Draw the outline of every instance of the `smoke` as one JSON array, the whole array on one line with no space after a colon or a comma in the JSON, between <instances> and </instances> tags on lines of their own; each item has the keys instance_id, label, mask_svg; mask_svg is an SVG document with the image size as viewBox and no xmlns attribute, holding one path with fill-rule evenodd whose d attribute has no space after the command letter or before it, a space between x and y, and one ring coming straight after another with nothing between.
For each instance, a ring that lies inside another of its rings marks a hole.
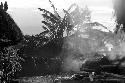
<instances>
[{"instance_id":1,"label":"smoke","mask_svg":"<svg viewBox=\"0 0 125 83\"><path fill-rule=\"evenodd\" d=\"M64 56L64 62L62 67L64 71L80 71L80 69L82 65L83 64L84 64L87 59L92 58L90 59L100 57L102 56L95 56L95 54L99 48L101 44L102 43L97 40L90 38L90 35L88 33L84 32L80 33L82 32L78 32L74 34L66 38L66 39L63 46L64 51L62 55Z\"/></svg>"},{"instance_id":2,"label":"smoke","mask_svg":"<svg viewBox=\"0 0 125 83\"><path fill-rule=\"evenodd\" d=\"M115 60L120 59L124 57L125 57L124 54L125 54L124 51L125 51L123 46L121 46L121 44L118 46L112 46L111 50L109 51L108 56L107 56L109 60ZM122 49L122 47L123 47L123 48Z\"/></svg>"},{"instance_id":3,"label":"smoke","mask_svg":"<svg viewBox=\"0 0 125 83\"><path fill-rule=\"evenodd\" d=\"M76 72L81 70L79 69L82 65L82 61L75 59L74 60L72 56L68 56L64 59L64 63L63 66L62 66L64 71L75 71Z\"/></svg>"},{"instance_id":4,"label":"smoke","mask_svg":"<svg viewBox=\"0 0 125 83\"><path fill-rule=\"evenodd\" d=\"M81 14L81 17L80 15L81 13L77 11L80 11L78 6L76 4L75 12L73 12L73 15L79 16L75 18L74 17L74 22L79 22L75 24L76 31L71 35L70 36L65 38L63 47L63 51L61 55L63 56L63 60L62 69L65 71L75 71L75 72L79 71L83 64L86 64L88 60L92 60L99 59L103 57L104 57L113 63L110 64L120 65L121 66L125 66L125 42L123 41L122 40L120 36L122 35L120 34L116 35L115 33L108 31L110 32L105 32L104 29L106 27L101 24L96 22L95 23L91 23L90 21L86 23L86 22L84 23L85 18L84 20ZM101 29L101 30L97 28L96 27L102 28ZM90 15L86 15L84 16L88 16ZM82 19L81 21L79 20Z\"/></svg>"},{"instance_id":5,"label":"smoke","mask_svg":"<svg viewBox=\"0 0 125 83\"><path fill-rule=\"evenodd\" d=\"M114 33L104 32L101 31L96 29L86 29L85 31L81 32L82 31L77 32L74 34L66 38L64 43L63 48L64 50L62 54L63 58L63 63L62 67L64 71L72 71L76 72L80 71L80 67L81 68L83 64L85 64L87 60L90 60L104 57L104 56L110 61L112 61L112 64L119 64L121 66L125 66L125 61L123 59L125 58L125 42L123 41L121 41L121 39L117 37ZM123 61L121 62L122 59Z\"/></svg>"}]
</instances>

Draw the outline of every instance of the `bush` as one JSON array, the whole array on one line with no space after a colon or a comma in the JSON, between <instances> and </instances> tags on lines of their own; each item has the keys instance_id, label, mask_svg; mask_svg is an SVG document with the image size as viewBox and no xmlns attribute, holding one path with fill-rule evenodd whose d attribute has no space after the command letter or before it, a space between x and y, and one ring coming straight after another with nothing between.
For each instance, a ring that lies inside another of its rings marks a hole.
<instances>
[{"instance_id":1,"label":"bush","mask_svg":"<svg viewBox=\"0 0 125 83\"><path fill-rule=\"evenodd\" d=\"M18 50L19 49L15 49L12 45L11 47L4 48L4 49L0 51L0 72L1 72L0 76L2 83L4 81L8 82L9 81L13 79L11 78L14 78L16 72L21 70L21 66L20 61L24 60L17 54Z\"/></svg>"}]
</instances>

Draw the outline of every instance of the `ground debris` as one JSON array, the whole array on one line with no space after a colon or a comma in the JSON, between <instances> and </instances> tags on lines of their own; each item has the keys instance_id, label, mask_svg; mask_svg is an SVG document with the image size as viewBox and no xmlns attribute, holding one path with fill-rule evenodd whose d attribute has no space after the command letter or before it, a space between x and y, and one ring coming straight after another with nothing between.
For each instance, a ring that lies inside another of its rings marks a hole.
<instances>
[{"instance_id":1,"label":"ground debris","mask_svg":"<svg viewBox=\"0 0 125 83\"><path fill-rule=\"evenodd\" d=\"M69 74L68 76L68 74L52 75L41 76L27 77L23 77L19 79L16 79L20 82L18 83L73 83L71 82L76 83L82 83L80 82L89 83L93 82L96 83L113 83L111 82L116 83L125 83L125 76L121 75L119 75L111 73L102 72L100 75L96 75L96 74L91 77L93 77L92 79L94 80L91 80L90 75L92 74L89 72L86 72L82 73Z\"/></svg>"}]
</instances>

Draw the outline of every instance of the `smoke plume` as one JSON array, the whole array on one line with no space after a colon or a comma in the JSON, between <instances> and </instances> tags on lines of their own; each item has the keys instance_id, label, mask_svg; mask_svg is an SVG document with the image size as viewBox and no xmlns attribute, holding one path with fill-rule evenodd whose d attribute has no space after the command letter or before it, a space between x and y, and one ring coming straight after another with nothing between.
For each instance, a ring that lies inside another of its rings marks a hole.
<instances>
[{"instance_id":1,"label":"smoke plume","mask_svg":"<svg viewBox=\"0 0 125 83\"><path fill-rule=\"evenodd\" d=\"M82 32L80 31L78 31L72 35L66 38L63 47L64 50L62 54L64 58L63 57L64 61L62 67L64 71L73 71L78 72L82 66L87 60L98 59L104 57L105 57L109 60L113 62L112 64L119 64L121 66L125 66L125 61L123 61L120 63L121 60L125 58L125 42L120 39L116 34L107 32L104 32L100 30L94 29L90 28L92 29L87 29Z\"/></svg>"}]
</instances>

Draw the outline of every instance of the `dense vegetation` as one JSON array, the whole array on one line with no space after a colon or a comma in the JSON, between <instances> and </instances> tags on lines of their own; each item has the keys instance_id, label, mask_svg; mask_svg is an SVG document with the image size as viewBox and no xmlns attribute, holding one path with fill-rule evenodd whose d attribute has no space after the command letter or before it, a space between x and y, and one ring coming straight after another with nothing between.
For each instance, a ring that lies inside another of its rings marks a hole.
<instances>
[{"instance_id":1,"label":"dense vegetation","mask_svg":"<svg viewBox=\"0 0 125 83\"><path fill-rule=\"evenodd\" d=\"M76 71L79 64L76 64L82 62L82 67L85 67L91 64L95 65L96 62L92 61L95 57L100 59L100 57L102 58L99 63L105 62L107 66L108 64L112 65L116 65L118 66L114 68L120 67L125 64L124 63L124 55L122 55L124 52L124 43L123 39L122 39L124 35L120 32L124 31L124 19L122 14L121 16L121 11L118 11L122 9L122 7L118 7L123 5L114 5L115 12L116 16L117 25L116 28L115 33L112 32L108 30L108 28L97 22L91 22L91 12L88 8L87 6L84 8L80 8L78 5L74 4L71 5L68 10L63 10L64 16L64 17L60 16L60 15L50 0L49 1L54 11L54 13L47 10L46 9L38 8L40 12L41 12L44 19L42 22L44 31L38 34L34 35L23 35L19 27L18 26L7 12L8 8L7 2L6 1L3 6L3 4L1 1L0 10L0 74L0 78L2 82L6 81L7 82L11 80L13 78L17 76L30 76L37 75L58 74L65 70L69 70L73 71L74 68ZM94 26L98 26L106 29L110 32L104 32L99 30L93 29ZM108 50L108 45L107 48L105 42L114 46L113 50L111 51ZM89 58L85 63L85 65L83 65L83 61L87 59L85 58ZM100 48L105 50L100 52ZM76 8L72 11L71 11L74 6ZM86 35L90 37L89 38L85 37ZM98 71L97 66L96 71ZM122 0L118 1L122 2ZM104 53L106 57L103 55ZM99 65L100 68L100 64L96 64ZM119 47L119 50L115 50L118 49ZM61 68L66 67L63 69ZM120 71L119 69L118 72Z\"/></svg>"},{"instance_id":2,"label":"dense vegetation","mask_svg":"<svg viewBox=\"0 0 125 83\"><path fill-rule=\"evenodd\" d=\"M44 27L44 31L38 34L30 36L31 35L25 35L24 37L24 41L23 39L21 47L22 46L20 50L20 55L21 53L24 59L25 59L26 63L22 64L23 68L21 73L24 75L27 76L27 75L32 76L33 73L30 72L34 72L34 74L41 75L41 74L44 75L49 74L58 73L61 71L62 57L61 55L63 44L66 38L71 35L74 34L75 31L74 31L73 27L76 26L82 22L81 17L83 17L85 22L89 22L90 20L90 12L86 6L85 9L82 9L83 12L81 14L79 8L76 4L71 5L71 9L73 5L74 6L77 8L73 11L67 10L63 10L65 15L63 16L65 17L61 17L55 9L56 9L52 3L50 2L54 10L54 13L52 13L44 9L39 8L39 9L41 12L44 19L42 22L44 24L43 29ZM74 17L74 16L75 11L76 11L80 12ZM25 67L29 64L31 64L29 68ZM30 67L32 67L32 70L27 70L31 68ZM77 16L79 16L79 20L77 17ZM75 18L73 20L72 17L73 17ZM75 17L76 18L78 19L76 21ZM24 72L28 72L26 73L24 74ZM23 76L21 74L19 75ZM72 23L75 22L77 23ZM70 13L71 11L71 15ZM76 22L77 21L79 22Z\"/></svg>"},{"instance_id":3,"label":"dense vegetation","mask_svg":"<svg viewBox=\"0 0 125 83\"><path fill-rule=\"evenodd\" d=\"M9 82L11 79L15 77L15 73L21 69L21 66L20 61L23 60L17 53L19 49L15 48L15 44L16 45L22 41L23 37L23 35L20 29L11 17L7 12L8 8L7 2L4 3L4 6L2 2L1 1L0 10L0 82L3 83Z\"/></svg>"}]
</instances>

